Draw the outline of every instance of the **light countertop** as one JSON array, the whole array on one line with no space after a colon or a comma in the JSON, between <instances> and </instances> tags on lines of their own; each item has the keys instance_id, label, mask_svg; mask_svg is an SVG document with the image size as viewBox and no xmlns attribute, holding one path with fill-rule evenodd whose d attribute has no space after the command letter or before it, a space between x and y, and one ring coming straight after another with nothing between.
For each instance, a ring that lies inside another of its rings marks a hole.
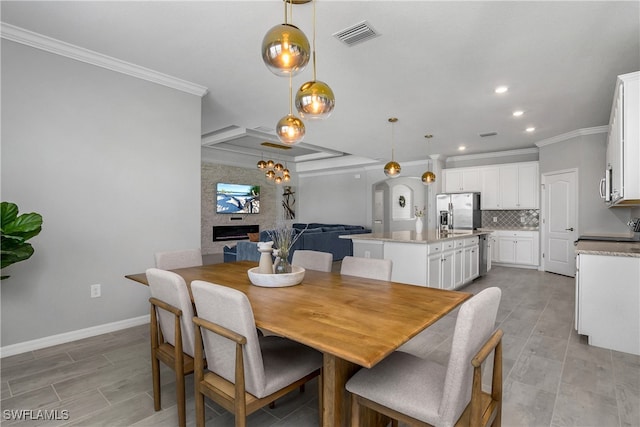
<instances>
[{"instance_id":1,"label":"light countertop","mask_svg":"<svg viewBox=\"0 0 640 427\"><path fill-rule=\"evenodd\" d=\"M480 231L539 231L539 227L484 227L477 229Z\"/></svg>"},{"instance_id":2,"label":"light countertop","mask_svg":"<svg viewBox=\"0 0 640 427\"><path fill-rule=\"evenodd\" d=\"M435 230L427 230L422 233L418 234L414 231L399 231L380 233L375 233L348 235L342 235L340 238L356 240L383 241L409 243L418 243L422 244L437 243L442 241L466 238L488 234L492 231L473 230L465 231L456 231L452 233L441 233Z\"/></svg>"},{"instance_id":3,"label":"light countertop","mask_svg":"<svg viewBox=\"0 0 640 427\"><path fill-rule=\"evenodd\" d=\"M578 241L575 251L578 254L602 255L609 256L637 257L640 258L640 242L623 242L601 241Z\"/></svg>"}]
</instances>

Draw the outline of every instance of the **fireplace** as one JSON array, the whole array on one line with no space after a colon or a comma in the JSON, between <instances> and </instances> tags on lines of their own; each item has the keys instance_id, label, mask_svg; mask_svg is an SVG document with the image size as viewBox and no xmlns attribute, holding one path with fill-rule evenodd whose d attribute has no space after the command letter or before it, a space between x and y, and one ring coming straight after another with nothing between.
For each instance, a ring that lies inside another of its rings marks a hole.
<instances>
[{"instance_id":1,"label":"fireplace","mask_svg":"<svg viewBox=\"0 0 640 427\"><path fill-rule=\"evenodd\" d=\"M259 233L259 225L230 225L228 226L213 226L213 241L241 240L249 239L247 233Z\"/></svg>"}]
</instances>

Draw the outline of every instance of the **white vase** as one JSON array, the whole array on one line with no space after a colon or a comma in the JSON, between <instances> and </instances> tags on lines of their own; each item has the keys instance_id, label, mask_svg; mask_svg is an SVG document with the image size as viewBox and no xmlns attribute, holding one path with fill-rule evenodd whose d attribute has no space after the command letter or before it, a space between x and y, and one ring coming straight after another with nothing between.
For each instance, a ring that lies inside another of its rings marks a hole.
<instances>
[{"instance_id":1,"label":"white vase","mask_svg":"<svg viewBox=\"0 0 640 427\"><path fill-rule=\"evenodd\" d=\"M258 272L262 274L272 274L273 272L272 253L273 249L272 248L273 242L272 241L268 242L258 242L258 250L261 254L259 261L259 265Z\"/></svg>"},{"instance_id":2,"label":"white vase","mask_svg":"<svg viewBox=\"0 0 640 427\"><path fill-rule=\"evenodd\" d=\"M416 220L415 225L415 229L417 234L421 234L423 230L423 222L422 217L417 217Z\"/></svg>"}]
</instances>

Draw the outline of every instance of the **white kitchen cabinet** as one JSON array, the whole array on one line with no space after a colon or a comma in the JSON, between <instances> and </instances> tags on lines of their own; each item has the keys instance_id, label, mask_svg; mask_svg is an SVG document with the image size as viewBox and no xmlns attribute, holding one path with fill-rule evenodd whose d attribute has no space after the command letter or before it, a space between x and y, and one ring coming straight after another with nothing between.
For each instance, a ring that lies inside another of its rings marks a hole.
<instances>
[{"instance_id":1,"label":"white kitchen cabinet","mask_svg":"<svg viewBox=\"0 0 640 427\"><path fill-rule=\"evenodd\" d=\"M488 258L490 258L492 263L495 263L499 262L499 249L497 233L493 232L489 237L489 245L491 249L490 254L489 252Z\"/></svg>"},{"instance_id":2,"label":"white kitchen cabinet","mask_svg":"<svg viewBox=\"0 0 640 427\"><path fill-rule=\"evenodd\" d=\"M481 174L481 208L484 210L500 210L500 167L489 167L487 168L483 168Z\"/></svg>"},{"instance_id":3,"label":"white kitchen cabinet","mask_svg":"<svg viewBox=\"0 0 640 427\"><path fill-rule=\"evenodd\" d=\"M441 287L444 289L453 289L455 285L455 253L452 249L451 251L443 252L441 259Z\"/></svg>"},{"instance_id":4,"label":"white kitchen cabinet","mask_svg":"<svg viewBox=\"0 0 640 427\"><path fill-rule=\"evenodd\" d=\"M463 282L468 283L479 276L479 243L478 236L474 238L465 239L463 251L464 267L464 275Z\"/></svg>"},{"instance_id":5,"label":"white kitchen cabinet","mask_svg":"<svg viewBox=\"0 0 640 427\"><path fill-rule=\"evenodd\" d=\"M442 288L442 282L441 278L442 274L442 253L438 251L437 253L432 253L427 256L427 286L434 288Z\"/></svg>"},{"instance_id":6,"label":"white kitchen cabinet","mask_svg":"<svg viewBox=\"0 0 640 427\"><path fill-rule=\"evenodd\" d=\"M456 248L453 255L454 259L454 288L458 288L464 284L464 256L462 248Z\"/></svg>"},{"instance_id":7,"label":"white kitchen cabinet","mask_svg":"<svg viewBox=\"0 0 640 427\"><path fill-rule=\"evenodd\" d=\"M640 311L638 307L640 299L640 258L634 257L579 254L577 258L578 273L576 275L576 319L577 333L587 335L589 344L600 347L633 354L640 355Z\"/></svg>"},{"instance_id":8,"label":"white kitchen cabinet","mask_svg":"<svg viewBox=\"0 0 640 427\"><path fill-rule=\"evenodd\" d=\"M487 257L486 255L487 262L487 266L486 271L489 272L492 268L492 258L493 244L492 240L489 235L488 237L487 235L487 249L486 247L487 253Z\"/></svg>"},{"instance_id":9,"label":"white kitchen cabinet","mask_svg":"<svg viewBox=\"0 0 640 427\"><path fill-rule=\"evenodd\" d=\"M523 162L506 164L485 166L474 168L453 168L444 170L445 181L444 186L444 192L481 191L481 209L486 210L508 210L539 209L539 167L538 162Z\"/></svg>"},{"instance_id":10,"label":"white kitchen cabinet","mask_svg":"<svg viewBox=\"0 0 640 427\"><path fill-rule=\"evenodd\" d=\"M455 272L456 268L455 261L455 254L456 240L448 240L442 242L441 269L441 278L440 282L443 289L453 289L455 286Z\"/></svg>"},{"instance_id":11,"label":"white kitchen cabinet","mask_svg":"<svg viewBox=\"0 0 640 427\"><path fill-rule=\"evenodd\" d=\"M480 168L453 168L453 169L444 169L444 192L477 192L481 191L481 187Z\"/></svg>"},{"instance_id":12,"label":"white kitchen cabinet","mask_svg":"<svg viewBox=\"0 0 640 427\"><path fill-rule=\"evenodd\" d=\"M640 168L638 168L638 159L640 159L640 72L636 72L618 76L611 113L610 119L606 153L606 166L611 169L611 201L610 206L631 206L640 205Z\"/></svg>"},{"instance_id":13,"label":"white kitchen cabinet","mask_svg":"<svg viewBox=\"0 0 640 427\"><path fill-rule=\"evenodd\" d=\"M500 177L500 188L499 195L500 199L499 203L500 209L537 209L539 205L538 200L538 162L527 162L507 165L499 167Z\"/></svg>"},{"instance_id":14,"label":"white kitchen cabinet","mask_svg":"<svg viewBox=\"0 0 640 427\"><path fill-rule=\"evenodd\" d=\"M502 263L527 266L537 266L539 262L538 251L539 245L538 236L538 232L532 231L501 231L494 233L496 235L498 250L496 263Z\"/></svg>"}]
</instances>

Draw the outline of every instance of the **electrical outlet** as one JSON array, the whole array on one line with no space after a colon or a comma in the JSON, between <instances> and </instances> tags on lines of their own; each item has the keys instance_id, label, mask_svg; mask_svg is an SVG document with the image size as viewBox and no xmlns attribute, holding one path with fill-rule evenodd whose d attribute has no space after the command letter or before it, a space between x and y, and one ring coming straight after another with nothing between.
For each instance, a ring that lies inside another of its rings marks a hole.
<instances>
[{"instance_id":1,"label":"electrical outlet","mask_svg":"<svg viewBox=\"0 0 640 427\"><path fill-rule=\"evenodd\" d=\"M364 253L364 257L366 258L370 258L371 256L371 252L369 251L365 251Z\"/></svg>"},{"instance_id":2,"label":"electrical outlet","mask_svg":"<svg viewBox=\"0 0 640 427\"><path fill-rule=\"evenodd\" d=\"M101 285L99 284L94 284L90 286L91 292L91 298L94 298L101 297Z\"/></svg>"},{"instance_id":3,"label":"electrical outlet","mask_svg":"<svg viewBox=\"0 0 640 427\"><path fill-rule=\"evenodd\" d=\"M493 218L493 222L496 223L497 222L497 218L495 215Z\"/></svg>"}]
</instances>

